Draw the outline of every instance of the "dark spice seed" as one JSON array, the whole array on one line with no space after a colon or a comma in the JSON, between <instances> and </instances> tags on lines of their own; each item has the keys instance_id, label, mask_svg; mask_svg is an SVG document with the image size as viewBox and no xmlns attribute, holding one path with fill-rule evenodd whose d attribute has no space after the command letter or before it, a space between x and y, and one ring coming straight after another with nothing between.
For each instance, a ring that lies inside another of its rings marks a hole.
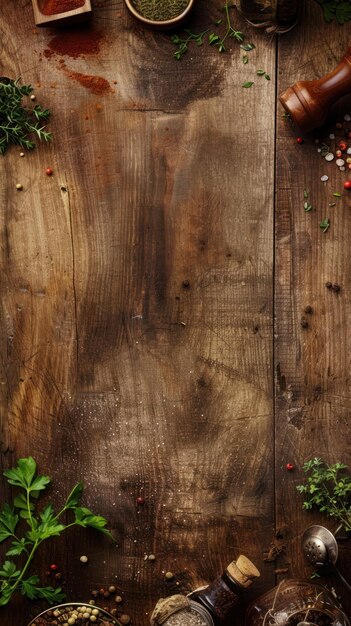
<instances>
[{"instance_id":1,"label":"dark spice seed","mask_svg":"<svg viewBox=\"0 0 351 626\"><path fill-rule=\"evenodd\" d=\"M338 292L342 289L341 288L339 284L336 283L332 285L332 287L333 291Z\"/></svg>"},{"instance_id":2,"label":"dark spice seed","mask_svg":"<svg viewBox=\"0 0 351 626\"><path fill-rule=\"evenodd\" d=\"M313 313L313 309L312 306L308 305L307 305L304 310L305 313L307 314L311 314Z\"/></svg>"},{"instance_id":3,"label":"dark spice seed","mask_svg":"<svg viewBox=\"0 0 351 626\"><path fill-rule=\"evenodd\" d=\"M307 329L309 326L308 322L303 316L301 319L301 327L305 329Z\"/></svg>"},{"instance_id":4,"label":"dark spice seed","mask_svg":"<svg viewBox=\"0 0 351 626\"><path fill-rule=\"evenodd\" d=\"M189 280L184 280L182 283L183 288L188 288L190 287L190 283Z\"/></svg>"},{"instance_id":5,"label":"dark spice seed","mask_svg":"<svg viewBox=\"0 0 351 626\"><path fill-rule=\"evenodd\" d=\"M331 282L329 280L325 285L327 289L332 289L333 286Z\"/></svg>"}]
</instances>

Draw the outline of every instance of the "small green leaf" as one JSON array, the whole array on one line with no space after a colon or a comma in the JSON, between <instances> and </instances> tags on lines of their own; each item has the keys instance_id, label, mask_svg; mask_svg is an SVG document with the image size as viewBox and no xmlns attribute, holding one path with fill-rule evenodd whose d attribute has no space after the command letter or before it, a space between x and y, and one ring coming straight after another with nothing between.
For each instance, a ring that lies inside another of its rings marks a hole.
<instances>
[{"instance_id":1,"label":"small green leaf","mask_svg":"<svg viewBox=\"0 0 351 626\"><path fill-rule=\"evenodd\" d=\"M209 43L210 45L220 40L220 38L217 34L213 33L212 32L209 36Z\"/></svg>"},{"instance_id":2,"label":"small green leaf","mask_svg":"<svg viewBox=\"0 0 351 626\"><path fill-rule=\"evenodd\" d=\"M222 19L218 19L214 21L214 25L218 26L219 25L222 23Z\"/></svg>"},{"instance_id":3,"label":"small green leaf","mask_svg":"<svg viewBox=\"0 0 351 626\"><path fill-rule=\"evenodd\" d=\"M266 73L265 72L264 78L268 81L272 80L271 79L270 76Z\"/></svg>"},{"instance_id":4,"label":"small green leaf","mask_svg":"<svg viewBox=\"0 0 351 626\"><path fill-rule=\"evenodd\" d=\"M255 49L256 46L252 43L246 43L248 44L244 44L240 45L240 48L247 52L252 50Z\"/></svg>"},{"instance_id":5,"label":"small green leaf","mask_svg":"<svg viewBox=\"0 0 351 626\"><path fill-rule=\"evenodd\" d=\"M28 545L28 541L27 543L24 537L20 540L14 540L11 544L11 545L10 549L6 552L6 556L18 556L27 551L26 545Z\"/></svg>"},{"instance_id":6,"label":"small green leaf","mask_svg":"<svg viewBox=\"0 0 351 626\"><path fill-rule=\"evenodd\" d=\"M261 69L260 69L256 71L256 74L259 76L265 75L265 70Z\"/></svg>"},{"instance_id":7,"label":"small green leaf","mask_svg":"<svg viewBox=\"0 0 351 626\"><path fill-rule=\"evenodd\" d=\"M254 83L255 82L249 81L248 81L242 84L243 89L244 88L251 88Z\"/></svg>"},{"instance_id":8,"label":"small green leaf","mask_svg":"<svg viewBox=\"0 0 351 626\"><path fill-rule=\"evenodd\" d=\"M338 192L334 192L331 194L335 197L341 197L342 194Z\"/></svg>"},{"instance_id":9,"label":"small green leaf","mask_svg":"<svg viewBox=\"0 0 351 626\"><path fill-rule=\"evenodd\" d=\"M303 195L304 193L304 198L307 199L308 197L308 191L306 190L304 190Z\"/></svg>"},{"instance_id":10,"label":"small green leaf","mask_svg":"<svg viewBox=\"0 0 351 626\"><path fill-rule=\"evenodd\" d=\"M84 487L83 482L80 481L80 482L75 485L68 497L66 501L65 506L66 509L76 507L79 503L82 496L83 491Z\"/></svg>"},{"instance_id":11,"label":"small green leaf","mask_svg":"<svg viewBox=\"0 0 351 626\"><path fill-rule=\"evenodd\" d=\"M329 229L330 225L330 222L328 218L325 218L325 219L321 221L319 225L323 232L325 232Z\"/></svg>"},{"instance_id":12,"label":"small green leaf","mask_svg":"<svg viewBox=\"0 0 351 626\"><path fill-rule=\"evenodd\" d=\"M16 570L16 564L11 561L6 560L3 564L0 570L0 577L9 579L17 576L20 574L20 570Z\"/></svg>"},{"instance_id":13,"label":"small green leaf","mask_svg":"<svg viewBox=\"0 0 351 626\"><path fill-rule=\"evenodd\" d=\"M244 54L242 58L243 62L243 64L247 64L249 61L249 59L247 54Z\"/></svg>"}]
</instances>

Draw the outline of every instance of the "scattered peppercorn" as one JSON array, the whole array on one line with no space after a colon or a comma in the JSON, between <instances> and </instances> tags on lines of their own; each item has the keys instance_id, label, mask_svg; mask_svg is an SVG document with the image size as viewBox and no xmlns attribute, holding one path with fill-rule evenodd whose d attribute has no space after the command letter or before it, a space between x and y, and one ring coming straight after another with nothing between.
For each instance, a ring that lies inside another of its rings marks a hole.
<instances>
[{"instance_id":1,"label":"scattered peppercorn","mask_svg":"<svg viewBox=\"0 0 351 626\"><path fill-rule=\"evenodd\" d=\"M16 188L17 190L21 190L23 189L23 185L19 183L16 184Z\"/></svg>"},{"instance_id":2,"label":"scattered peppercorn","mask_svg":"<svg viewBox=\"0 0 351 626\"><path fill-rule=\"evenodd\" d=\"M123 598L119 595L118 594L115 598L115 602L117 603L121 603L123 600Z\"/></svg>"},{"instance_id":3,"label":"scattered peppercorn","mask_svg":"<svg viewBox=\"0 0 351 626\"><path fill-rule=\"evenodd\" d=\"M156 559L155 555L153 554L151 554L148 556L148 560L151 561L155 561Z\"/></svg>"},{"instance_id":4,"label":"scattered peppercorn","mask_svg":"<svg viewBox=\"0 0 351 626\"><path fill-rule=\"evenodd\" d=\"M333 286L331 282L329 281L327 281L325 285L327 289L332 289L332 285Z\"/></svg>"},{"instance_id":5,"label":"scattered peppercorn","mask_svg":"<svg viewBox=\"0 0 351 626\"><path fill-rule=\"evenodd\" d=\"M294 465L291 463L287 463L286 466L286 470L288 471L292 471L294 469Z\"/></svg>"},{"instance_id":6,"label":"scattered peppercorn","mask_svg":"<svg viewBox=\"0 0 351 626\"><path fill-rule=\"evenodd\" d=\"M297 137L296 141L297 141L298 144L302 144L304 143L304 139L301 137Z\"/></svg>"},{"instance_id":7,"label":"scattered peppercorn","mask_svg":"<svg viewBox=\"0 0 351 626\"><path fill-rule=\"evenodd\" d=\"M146 502L145 501L144 497L140 496L138 497L137 497L136 501L138 505L142 505Z\"/></svg>"},{"instance_id":8,"label":"scattered peppercorn","mask_svg":"<svg viewBox=\"0 0 351 626\"><path fill-rule=\"evenodd\" d=\"M62 576L62 573L61 572L57 572L56 574L55 572L54 578L57 580L61 580Z\"/></svg>"},{"instance_id":9,"label":"scattered peppercorn","mask_svg":"<svg viewBox=\"0 0 351 626\"><path fill-rule=\"evenodd\" d=\"M108 590L110 593L114 593L116 591L116 587L112 585L108 588Z\"/></svg>"},{"instance_id":10,"label":"scattered peppercorn","mask_svg":"<svg viewBox=\"0 0 351 626\"><path fill-rule=\"evenodd\" d=\"M53 174L53 170L49 167L47 169L46 167L45 173L46 171L46 175L51 176Z\"/></svg>"},{"instance_id":11,"label":"scattered peppercorn","mask_svg":"<svg viewBox=\"0 0 351 626\"><path fill-rule=\"evenodd\" d=\"M86 564L88 561L88 557L86 555L82 555L80 558L80 562L84 564Z\"/></svg>"},{"instance_id":12,"label":"scattered peppercorn","mask_svg":"<svg viewBox=\"0 0 351 626\"><path fill-rule=\"evenodd\" d=\"M339 292L341 289L340 285L336 283L332 285L332 290L336 292Z\"/></svg>"},{"instance_id":13,"label":"scattered peppercorn","mask_svg":"<svg viewBox=\"0 0 351 626\"><path fill-rule=\"evenodd\" d=\"M347 150L347 144L343 141L342 141L337 145L339 145L339 149L343 152Z\"/></svg>"},{"instance_id":14,"label":"scattered peppercorn","mask_svg":"<svg viewBox=\"0 0 351 626\"><path fill-rule=\"evenodd\" d=\"M24 157L25 155L25 153L24 152L20 152L20 157Z\"/></svg>"},{"instance_id":15,"label":"scattered peppercorn","mask_svg":"<svg viewBox=\"0 0 351 626\"><path fill-rule=\"evenodd\" d=\"M182 283L183 288L188 288L190 287L190 283L189 280L184 280Z\"/></svg>"},{"instance_id":16,"label":"scattered peppercorn","mask_svg":"<svg viewBox=\"0 0 351 626\"><path fill-rule=\"evenodd\" d=\"M308 305L307 305L304 310L305 313L307 314L311 314L313 313L313 309L312 306Z\"/></svg>"},{"instance_id":17,"label":"scattered peppercorn","mask_svg":"<svg viewBox=\"0 0 351 626\"><path fill-rule=\"evenodd\" d=\"M174 574L171 572L169 571L165 573L165 578L168 580L170 580L174 578Z\"/></svg>"},{"instance_id":18,"label":"scattered peppercorn","mask_svg":"<svg viewBox=\"0 0 351 626\"><path fill-rule=\"evenodd\" d=\"M50 566L50 570L53 571L57 571L58 569L58 568L57 564L51 564Z\"/></svg>"},{"instance_id":19,"label":"scattered peppercorn","mask_svg":"<svg viewBox=\"0 0 351 626\"><path fill-rule=\"evenodd\" d=\"M99 590L99 594L102 595L104 595L105 591L105 589L104 588L100 588Z\"/></svg>"},{"instance_id":20,"label":"scattered peppercorn","mask_svg":"<svg viewBox=\"0 0 351 626\"><path fill-rule=\"evenodd\" d=\"M103 597L105 598L109 598L110 594L111 593L107 590L103 593Z\"/></svg>"},{"instance_id":21,"label":"scattered peppercorn","mask_svg":"<svg viewBox=\"0 0 351 626\"><path fill-rule=\"evenodd\" d=\"M344 188L348 190L350 190L351 188L351 180L347 180L349 181L345 181L344 184Z\"/></svg>"},{"instance_id":22,"label":"scattered peppercorn","mask_svg":"<svg viewBox=\"0 0 351 626\"><path fill-rule=\"evenodd\" d=\"M30 97L31 100L35 100L36 98L36 97L33 93Z\"/></svg>"},{"instance_id":23,"label":"scattered peppercorn","mask_svg":"<svg viewBox=\"0 0 351 626\"><path fill-rule=\"evenodd\" d=\"M131 620L130 616L126 614L122 614L119 618L120 623L126 625L128 625L129 624Z\"/></svg>"},{"instance_id":24,"label":"scattered peppercorn","mask_svg":"<svg viewBox=\"0 0 351 626\"><path fill-rule=\"evenodd\" d=\"M91 591L91 594L93 597L97 597L99 593L99 591L94 589L94 590Z\"/></svg>"}]
</instances>

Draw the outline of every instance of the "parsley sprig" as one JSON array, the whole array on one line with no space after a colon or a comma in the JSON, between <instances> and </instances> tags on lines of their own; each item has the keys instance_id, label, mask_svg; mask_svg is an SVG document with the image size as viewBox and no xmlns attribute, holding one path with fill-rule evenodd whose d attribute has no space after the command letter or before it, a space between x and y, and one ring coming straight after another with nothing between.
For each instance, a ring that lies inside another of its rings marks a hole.
<instances>
[{"instance_id":1,"label":"parsley sprig","mask_svg":"<svg viewBox=\"0 0 351 626\"><path fill-rule=\"evenodd\" d=\"M5 557L15 557L19 558L19 565L12 560L5 560L0 566L0 606L7 605L13 594L19 592L31 599L45 598L51 605L60 601L65 597L60 587L42 587L38 575L27 576L27 572L37 550L43 541L52 537L57 536L72 526L92 527L112 537L106 527L107 521L103 516L93 514L88 508L79 506L83 491L83 483L79 482L74 487L59 512L55 513L51 502L39 511L37 507L39 497L51 482L48 476L38 474L36 461L31 457L18 459L16 467L5 471L4 475L10 485L19 488L19 492L15 497L12 504L5 503L0 513L0 544L6 540L11 541ZM72 522L66 524L60 519L66 511L70 511L74 517ZM28 525L29 529L25 531L22 524Z\"/></svg>"},{"instance_id":2,"label":"parsley sprig","mask_svg":"<svg viewBox=\"0 0 351 626\"><path fill-rule=\"evenodd\" d=\"M52 137L51 133L46 131L46 126L42 123L47 121L50 115L49 109L44 109L39 105L35 105L33 108L24 106L22 102L23 98L30 95L34 89L29 85L20 85L19 80L13 80L0 78L0 154L4 154L10 144L15 144L29 150L33 149L35 146L34 138L44 141L50 141Z\"/></svg>"},{"instance_id":3,"label":"parsley sprig","mask_svg":"<svg viewBox=\"0 0 351 626\"><path fill-rule=\"evenodd\" d=\"M320 458L316 457L306 462L303 466L303 470L306 475L306 482L296 487L298 492L304 496L303 508L309 510L314 508L338 521L346 531L351 531L351 477L345 464L338 462L334 464L327 464Z\"/></svg>"}]
</instances>

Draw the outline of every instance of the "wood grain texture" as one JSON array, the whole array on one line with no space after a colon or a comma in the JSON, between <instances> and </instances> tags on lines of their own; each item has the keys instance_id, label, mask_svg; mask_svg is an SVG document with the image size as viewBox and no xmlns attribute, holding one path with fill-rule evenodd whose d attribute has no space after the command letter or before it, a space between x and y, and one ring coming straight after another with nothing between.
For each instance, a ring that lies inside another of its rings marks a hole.
<instances>
[{"instance_id":1,"label":"wood grain texture","mask_svg":"<svg viewBox=\"0 0 351 626\"><path fill-rule=\"evenodd\" d=\"M350 197L343 189L343 182L348 176L318 154L315 139L327 140L333 148L333 141L328 138L335 125L351 108L351 99L344 99L335 109L326 127L307 137L303 146L298 145L294 139L298 135L281 116L282 109L278 110L276 245L276 273L275 296L276 326L275 357L276 383L276 476L277 528L281 528L287 543L287 553L280 558L281 563L288 563L290 576L309 576L313 570L304 559L301 549L301 539L304 529L312 523L324 523L334 532L337 525L333 521L301 511L302 498L294 490L303 478L302 471L286 472L285 464L290 461L299 469L307 459L319 456L330 462L340 460L350 465L350 334L349 330L350 304L349 242L350 218ZM279 92L299 79L319 78L335 66L349 44L349 30L327 25L323 22L318 6L311 3L305 7L304 18L299 29L281 40L279 55ZM340 568L346 575L350 567L350 550L341 544L340 551ZM347 594L334 577L331 581L341 594L346 607L350 611ZM304 189L309 191L309 200L315 209L309 213L304 212ZM330 228L325 234L318 225L325 217L330 219ZM328 280L341 286L339 293L326 289ZM304 310L308 304L314 309L312 315L305 315ZM343 193L341 200L331 196L334 191ZM308 320L308 329L301 326L302 316ZM325 173L330 177L326 184L320 180ZM335 207L328 205L337 199Z\"/></svg>"},{"instance_id":2,"label":"wood grain texture","mask_svg":"<svg viewBox=\"0 0 351 626\"><path fill-rule=\"evenodd\" d=\"M1 161L3 176L1 222L3 321L2 465L7 468L20 456L32 454L54 481L52 496L56 502L77 479L85 479L87 505L108 517L117 539L117 548L95 534L76 532L47 545L35 565L44 578L48 563L56 560L65 572L68 598L86 600L91 589L114 583L126 598L123 607L139 625L148 623L148 613L160 595L189 590L218 574L240 551L248 555L263 572L256 593L274 584L274 565L262 563L262 554L274 534L273 481L272 322L275 44L253 33L258 48L252 53L252 67L263 66L272 77L271 83L260 80L251 91L240 88L249 75L237 46L225 56L208 47L195 48L178 64L167 36L140 29L120 3L101 3L87 32L97 44L94 53L63 55L56 32L32 31L32 13L28 1L16 6L9 0L3 4L2 63L6 73L36 85L37 98L51 108L54 142L21 159L14 149ZM8 626L17 626L29 616L27 601L2 612ZM197 29L218 13L200 3L192 22ZM176 581L166 585L164 571L173 570ZM78 556L89 554L89 566L82 570ZM59 36L66 46L73 32L64 30ZM145 494L146 505L136 508L136 496ZM19 176L24 187L20 194L14 189ZM55 169L52 178L44 176L47 165ZM150 552L156 555L155 563L143 560Z\"/></svg>"}]
</instances>

